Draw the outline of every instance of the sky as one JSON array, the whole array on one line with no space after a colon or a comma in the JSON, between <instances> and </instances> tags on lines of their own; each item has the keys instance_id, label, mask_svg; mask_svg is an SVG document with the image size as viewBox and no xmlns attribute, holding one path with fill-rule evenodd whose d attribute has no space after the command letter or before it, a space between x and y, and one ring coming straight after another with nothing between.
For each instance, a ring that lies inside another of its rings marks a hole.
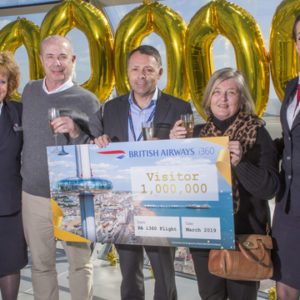
<instances>
[{"instance_id":1,"label":"sky","mask_svg":"<svg viewBox=\"0 0 300 300\"><path fill-rule=\"evenodd\" d=\"M231 2L238 5L251 14L258 24L261 29L267 52L269 48L269 37L272 19L277 7L283 1L279 0L232 0ZM76 70L76 81L81 84L88 80L90 76L89 48L87 39L82 32L75 28L66 35L71 39L77 57ZM214 66L215 70L227 66L232 67L236 67L234 49L228 40L222 36L218 36L215 40L213 44ZM184 20L188 24L196 12L210 1L206 0L191 0L187 1L177 0L166 0L161 3L169 7L178 13ZM109 19L113 31L114 33L121 19L129 12L141 4L132 4L128 5L106 7L105 12ZM167 83L166 49L163 42L158 35L153 33L144 39L142 43L154 44L161 54L163 58L163 66L165 71L159 83L159 87L163 89ZM21 78L20 93L28 80L29 75L27 54L23 45L15 53L16 58L20 65L21 71ZM9 23L16 20L19 17L24 17L40 26L46 13L14 16L7 16L1 17L1 9L0 11L0 29ZM272 85L272 80L270 80L270 85L269 104L267 110L272 114L278 114L280 107L280 103ZM1 0L1 5L12 4L11 0ZM19 0L19 3L28 2L24 0Z\"/></svg>"}]
</instances>

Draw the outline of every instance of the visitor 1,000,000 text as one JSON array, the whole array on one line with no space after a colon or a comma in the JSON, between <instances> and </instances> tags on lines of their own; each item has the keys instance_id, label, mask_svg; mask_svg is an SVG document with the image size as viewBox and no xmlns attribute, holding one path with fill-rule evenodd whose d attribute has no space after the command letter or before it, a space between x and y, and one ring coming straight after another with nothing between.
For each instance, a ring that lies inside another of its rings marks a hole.
<instances>
[{"instance_id":1,"label":"visitor 1,000,000 text","mask_svg":"<svg viewBox=\"0 0 300 300\"><path fill-rule=\"evenodd\" d=\"M181 194L185 193L188 194L192 193L196 194L199 193L203 193L203 194L207 192L207 185L205 184L200 184L196 183L192 184L186 183L188 184L183 185L183 190L177 191L177 189L176 185L172 183L172 184L165 183L163 184L157 184L153 185L153 189L149 190L147 190L145 184L141 184L141 192L143 193L156 194L169 194L169 193L173 194L177 193Z\"/></svg>"}]
</instances>

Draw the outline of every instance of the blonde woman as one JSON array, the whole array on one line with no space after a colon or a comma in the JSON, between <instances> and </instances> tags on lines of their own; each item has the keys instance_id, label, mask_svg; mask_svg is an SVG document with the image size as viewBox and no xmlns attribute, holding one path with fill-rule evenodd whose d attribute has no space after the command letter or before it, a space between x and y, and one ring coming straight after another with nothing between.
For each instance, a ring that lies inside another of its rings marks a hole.
<instances>
[{"instance_id":1,"label":"blonde woman","mask_svg":"<svg viewBox=\"0 0 300 300\"><path fill-rule=\"evenodd\" d=\"M27 263L27 248L23 232L21 213L21 194L22 182L20 172L20 160L23 138L21 128L21 120L22 106L21 104L10 100L14 94L18 86L20 77L19 68L15 61L12 53L3 51L0 55L0 242L0 287L3 300L16 300L18 295L20 280L20 271Z\"/></svg>"}]
</instances>

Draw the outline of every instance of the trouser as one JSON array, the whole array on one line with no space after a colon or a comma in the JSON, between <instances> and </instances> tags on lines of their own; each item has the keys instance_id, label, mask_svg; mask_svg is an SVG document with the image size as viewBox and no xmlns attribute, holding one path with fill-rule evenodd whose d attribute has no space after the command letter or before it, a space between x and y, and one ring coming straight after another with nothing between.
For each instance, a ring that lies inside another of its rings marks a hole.
<instances>
[{"instance_id":1,"label":"trouser","mask_svg":"<svg viewBox=\"0 0 300 300\"><path fill-rule=\"evenodd\" d=\"M174 257L175 259L175 248L173 247L140 246L136 245L115 245L119 255L120 268L122 273L121 294L121 300L145 300L143 268L144 260L144 248L149 258L153 271L155 279L154 300L177 300L177 294L175 280Z\"/></svg>"},{"instance_id":2,"label":"trouser","mask_svg":"<svg viewBox=\"0 0 300 300\"><path fill-rule=\"evenodd\" d=\"M53 233L52 212L50 199L29 194L23 191L22 194L22 210L24 231L26 240L30 250L32 265L32 282L35 300L59 300L59 294L56 267L55 263L56 259L56 240ZM88 300L92 299L93 291L92 283L93 273L93 268L90 260L91 252L90 244L86 243L68 242L62 242L69 264L69 283L72 300Z\"/></svg>"},{"instance_id":3,"label":"trouser","mask_svg":"<svg viewBox=\"0 0 300 300\"><path fill-rule=\"evenodd\" d=\"M215 276L209 273L208 268L208 260L209 250L199 249L190 249L192 256L196 273L199 293L202 300L224 300L228 299L233 300L257 300L257 293L259 286L259 282L252 281L248 281L230 280Z\"/></svg>"}]
</instances>

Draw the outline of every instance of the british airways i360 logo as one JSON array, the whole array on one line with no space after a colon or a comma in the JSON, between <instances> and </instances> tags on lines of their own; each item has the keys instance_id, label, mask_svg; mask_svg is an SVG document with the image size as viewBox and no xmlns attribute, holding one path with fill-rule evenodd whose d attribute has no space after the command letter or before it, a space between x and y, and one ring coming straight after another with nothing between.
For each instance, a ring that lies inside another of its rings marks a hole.
<instances>
[{"instance_id":1,"label":"british airways i360 logo","mask_svg":"<svg viewBox=\"0 0 300 300\"><path fill-rule=\"evenodd\" d=\"M98 154L109 155L116 155L116 159L122 159L126 157L126 153L122 150L114 150L112 151L101 151L97 152Z\"/></svg>"}]
</instances>

